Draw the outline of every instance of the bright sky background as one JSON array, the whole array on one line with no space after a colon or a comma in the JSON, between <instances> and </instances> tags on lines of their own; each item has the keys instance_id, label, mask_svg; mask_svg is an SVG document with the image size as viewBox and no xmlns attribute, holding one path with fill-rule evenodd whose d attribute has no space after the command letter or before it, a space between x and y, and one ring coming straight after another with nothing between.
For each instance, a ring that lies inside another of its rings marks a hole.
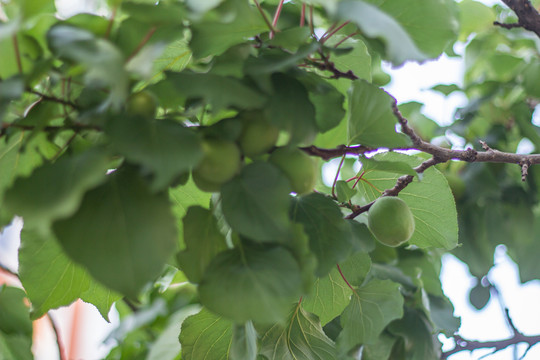
<instances>
[{"instance_id":1,"label":"bright sky background","mask_svg":"<svg viewBox=\"0 0 540 360\"><path fill-rule=\"evenodd\" d=\"M425 104L424 113L444 126L452 121L455 108L465 104L465 99L462 94L454 93L447 97L427 89L439 83L460 83L463 72L463 66L460 59L443 56L438 60L421 65L410 63L398 69L385 68L392 74L393 82L384 88L401 102L418 101ZM481 311L476 311L468 304L468 290L476 284L464 264L449 254L444 259L443 270L441 276L444 292L451 300L455 307L455 314L462 317L461 335L466 338L481 340L496 340L511 336L502 314L500 304L493 300ZM518 329L527 335L540 335L540 308L538 304L540 297L540 281L536 280L520 286L516 265L505 254L504 247L500 246L495 257L496 265L489 274L489 278L500 290L514 322ZM107 353L107 349L101 343L108 333L117 324L118 316L112 312L112 324L107 324L92 305L84 305L84 321L86 330L84 334L86 353L84 360L96 359ZM22 223L17 221L0 236L0 262L15 270L18 244L16 240ZM57 360L53 333L48 329L43 334L51 345L41 349L36 360ZM477 360L491 350L479 350L471 354L464 352L452 356L449 360ZM490 360L514 360L513 347L486 358ZM540 345L530 350L524 360L533 360L540 359ZM78 1L66 0L57 0L57 4L65 7L67 15ZM69 318L69 310L61 309L52 312L56 318ZM83 8L91 11L93 1L82 1L87 5ZM64 334L69 333L69 329L65 324L60 330ZM482 0L489 5L501 2L494 0ZM460 49L456 45L456 52L461 53Z\"/></svg>"}]
</instances>

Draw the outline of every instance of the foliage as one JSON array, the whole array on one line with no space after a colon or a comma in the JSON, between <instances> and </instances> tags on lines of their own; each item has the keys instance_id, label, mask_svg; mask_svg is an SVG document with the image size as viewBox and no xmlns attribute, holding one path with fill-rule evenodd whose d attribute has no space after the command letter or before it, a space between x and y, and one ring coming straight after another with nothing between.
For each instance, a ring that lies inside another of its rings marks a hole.
<instances>
[{"instance_id":1,"label":"foliage","mask_svg":"<svg viewBox=\"0 0 540 360\"><path fill-rule=\"evenodd\" d=\"M438 334L453 335L460 326L440 286L441 257L449 251L465 262L479 282L470 294L473 305L482 309L489 301L489 283L481 281L493 265L493 251L502 243L519 266L522 282L538 279L539 173L537 156L515 155L522 140L527 138L535 149L540 148L540 130L531 120L540 98L538 40L529 30L535 27L501 4L490 8L473 0L363 0L256 1L240 0L107 0L108 15L80 14L58 20L53 0L9 0L0 2L0 226L6 226L16 215L24 218L18 274L24 290L0 286L0 358L29 359L32 334L30 321L79 298L96 306L105 318L115 302L123 323L110 337L118 341L108 359L437 359L442 356ZM420 103L399 104L381 88L390 80L381 68L382 60L398 67L407 61L423 62L443 55L454 56L453 45L466 41L464 85L442 84L431 89L447 96L458 91L469 99L450 126L441 127L421 113ZM414 216L415 230L408 243L394 249L376 241L367 227L367 211L380 196L400 196ZM333 185L322 182L322 167L333 158L341 161ZM469 149L436 146L448 133L461 138ZM494 19L520 26L493 26Z\"/></svg>"}]
</instances>

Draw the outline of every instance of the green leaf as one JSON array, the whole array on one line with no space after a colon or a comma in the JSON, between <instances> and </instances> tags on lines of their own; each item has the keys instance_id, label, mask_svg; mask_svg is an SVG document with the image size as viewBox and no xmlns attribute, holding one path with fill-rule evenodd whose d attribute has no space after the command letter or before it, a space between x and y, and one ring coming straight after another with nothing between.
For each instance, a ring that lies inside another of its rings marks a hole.
<instances>
[{"instance_id":1,"label":"green leaf","mask_svg":"<svg viewBox=\"0 0 540 360\"><path fill-rule=\"evenodd\" d=\"M0 331L0 359L4 359L9 360L13 359L22 360L33 360L34 358L31 350L32 344L32 338L28 336L19 334L5 334Z\"/></svg>"},{"instance_id":2,"label":"green leaf","mask_svg":"<svg viewBox=\"0 0 540 360\"><path fill-rule=\"evenodd\" d=\"M268 359L293 360L299 359L314 360L333 360L337 358L337 354L334 342L326 336L317 317L301 308L300 306L296 306L293 310L285 324L277 324L265 328L260 326L258 329L260 334L260 348L259 353L263 355Z\"/></svg>"},{"instance_id":3,"label":"green leaf","mask_svg":"<svg viewBox=\"0 0 540 360\"><path fill-rule=\"evenodd\" d=\"M482 309L488 304L491 295L489 287L484 287L480 282L470 290L469 295L469 300L472 305L478 310Z\"/></svg>"},{"instance_id":4,"label":"green leaf","mask_svg":"<svg viewBox=\"0 0 540 360\"><path fill-rule=\"evenodd\" d=\"M175 89L179 95L189 99L196 99L201 98L211 105L214 112L216 112L226 107L237 107L243 109L252 109L259 108L266 102L266 98L254 89L245 85L237 79L211 74L198 74L190 72L186 70L180 73L167 73L167 80L173 83Z\"/></svg>"},{"instance_id":5,"label":"green leaf","mask_svg":"<svg viewBox=\"0 0 540 360\"><path fill-rule=\"evenodd\" d=\"M71 261L63 252L53 235L42 235L34 230L25 229L21 232L21 246L19 252L19 274L21 281L32 304L31 318L35 320L41 317L51 309L67 306L80 297L83 292L89 289L91 280L85 270Z\"/></svg>"},{"instance_id":6,"label":"green leaf","mask_svg":"<svg viewBox=\"0 0 540 360\"><path fill-rule=\"evenodd\" d=\"M362 360L394 360L394 358L391 358L392 350L397 338L383 332L374 344L363 345Z\"/></svg>"},{"instance_id":7,"label":"green leaf","mask_svg":"<svg viewBox=\"0 0 540 360\"><path fill-rule=\"evenodd\" d=\"M464 0L458 3L460 19L460 24L459 41L465 42L471 33L480 32L492 27L493 23L496 19L496 12L491 8L478 1L470 0Z\"/></svg>"},{"instance_id":8,"label":"green leaf","mask_svg":"<svg viewBox=\"0 0 540 360\"><path fill-rule=\"evenodd\" d=\"M192 57L192 54L185 39L178 39L168 44L161 55L153 62L154 70L154 74L151 79L153 79L167 71L181 72L190 62Z\"/></svg>"},{"instance_id":9,"label":"green leaf","mask_svg":"<svg viewBox=\"0 0 540 360\"><path fill-rule=\"evenodd\" d=\"M301 81L309 92L309 99L315 108L315 120L319 132L326 132L334 128L340 124L345 115L344 105L345 99L342 93L337 90L332 84L311 73L307 73L298 79Z\"/></svg>"},{"instance_id":10,"label":"green leaf","mask_svg":"<svg viewBox=\"0 0 540 360\"><path fill-rule=\"evenodd\" d=\"M257 10L246 1L240 0L227 0L220 6L219 10L228 15L221 18L227 20L222 22L216 21L216 18L206 20L193 24L192 28L192 37L190 42L190 46L196 58L203 58L212 55L219 55L232 46L243 42L250 38L268 29L262 17Z\"/></svg>"},{"instance_id":11,"label":"green leaf","mask_svg":"<svg viewBox=\"0 0 540 360\"><path fill-rule=\"evenodd\" d=\"M266 107L266 113L270 122L281 129L286 130L291 134L290 142L294 144L310 141L315 136L317 129L315 110L314 106L310 100L308 91L300 81L295 78L285 74L278 73L271 76L273 89L273 93Z\"/></svg>"},{"instance_id":12,"label":"green leaf","mask_svg":"<svg viewBox=\"0 0 540 360\"><path fill-rule=\"evenodd\" d=\"M286 52L280 49L266 49L260 52L257 57L250 57L245 63L244 72L255 77L265 74L270 74L290 69L295 67L302 62L307 57L319 49L320 47L319 43L315 42L311 42L311 43L300 46L296 52L292 53Z\"/></svg>"},{"instance_id":13,"label":"green leaf","mask_svg":"<svg viewBox=\"0 0 540 360\"><path fill-rule=\"evenodd\" d=\"M346 181L340 180L336 182L336 191L337 197L339 202L347 202L352 199L353 196L357 193L356 189L352 189L349 184Z\"/></svg>"},{"instance_id":14,"label":"green leaf","mask_svg":"<svg viewBox=\"0 0 540 360\"><path fill-rule=\"evenodd\" d=\"M436 91L443 94L443 95L447 96L454 92L458 91L462 91L462 90L458 85L454 84L439 84L430 88L430 90ZM465 1L463 1L459 4L461 4ZM416 102L412 102L410 103L414 103Z\"/></svg>"},{"instance_id":15,"label":"green leaf","mask_svg":"<svg viewBox=\"0 0 540 360\"><path fill-rule=\"evenodd\" d=\"M447 249L453 249L457 244L457 215L454 199L444 175L432 167L425 171L421 181L415 180L399 193L399 197L409 205L415 219L415 231L409 243L421 248L436 247ZM359 192L363 194L368 202L380 197L380 193L371 186L373 186L381 191L392 188L396 182L398 175L390 175L386 172L373 171L365 173L363 177L367 182L359 181ZM398 153L390 152L373 157L377 160L390 161L401 161L415 167L421 161L417 158Z\"/></svg>"},{"instance_id":16,"label":"green leaf","mask_svg":"<svg viewBox=\"0 0 540 360\"><path fill-rule=\"evenodd\" d=\"M109 99L115 107L119 107L127 97L128 93L128 75L124 67L124 57L119 49L104 39L96 39L91 32L71 26L59 24L50 29L47 35L47 39L52 52L57 56L66 60L81 64L87 67L84 76L86 86L99 88L104 85L109 87L111 91L109 97Z\"/></svg>"},{"instance_id":17,"label":"green leaf","mask_svg":"<svg viewBox=\"0 0 540 360\"><path fill-rule=\"evenodd\" d=\"M10 78L0 81L0 123L2 123L5 113L9 105L12 101L17 100L21 97L24 91L24 82L22 78L23 77L15 76Z\"/></svg>"},{"instance_id":18,"label":"green leaf","mask_svg":"<svg viewBox=\"0 0 540 360\"><path fill-rule=\"evenodd\" d=\"M222 196L222 211L229 225L236 231L256 241L269 242L277 242L282 240L288 233L290 226L288 215L290 203L290 183L276 167L266 162L255 162L244 167L240 175L223 185L221 192Z\"/></svg>"},{"instance_id":19,"label":"green leaf","mask_svg":"<svg viewBox=\"0 0 540 360\"><path fill-rule=\"evenodd\" d=\"M194 205L198 205L205 208L209 208L210 205L211 193L204 192L197 188L192 179L191 179L184 185L169 189L169 198L172 206L171 210L175 218L179 234L179 247L180 249L184 248L183 233L183 219L189 207Z\"/></svg>"},{"instance_id":20,"label":"green leaf","mask_svg":"<svg viewBox=\"0 0 540 360\"><path fill-rule=\"evenodd\" d=\"M341 316L341 324L343 328L337 340L338 348L345 354L361 344L374 344L383 330L390 322L403 316L403 298L400 292L398 284L388 280L381 280L375 279L354 291L353 295L349 304Z\"/></svg>"},{"instance_id":21,"label":"green leaf","mask_svg":"<svg viewBox=\"0 0 540 360\"><path fill-rule=\"evenodd\" d=\"M20 59L20 65L23 74L28 74L32 72L42 55L42 50L35 38L21 33L14 35L17 40L18 57L15 50L13 38L12 37L0 38L0 50L2 65L0 68L0 78L5 79L21 73L19 70L19 64L18 59Z\"/></svg>"},{"instance_id":22,"label":"green leaf","mask_svg":"<svg viewBox=\"0 0 540 360\"><path fill-rule=\"evenodd\" d=\"M8 137L0 137L0 199L2 199L5 189L12 185L15 180L18 176L27 176L31 173L33 169L41 164L43 160L40 150L41 147L48 143L45 134L32 137L30 132L20 132Z\"/></svg>"},{"instance_id":23,"label":"green leaf","mask_svg":"<svg viewBox=\"0 0 540 360\"><path fill-rule=\"evenodd\" d=\"M216 255L227 248L225 238L221 233L218 227L217 222L211 211L198 206L193 206L189 208L187 213L183 220L184 226L184 241L186 245L186 249L177 254L177 259L181 269L189 280L194 283L199 283L206 267L214 257Z\"/></svg>"},{"instance_id":24,"label":"green leaf","mask_svg":"<svg viewBox=\"0 0 540 360\"><path fill-rule=\"evenodd\" d=\"M34 16L41 15L47 13L55 13L56 11L55 4L55 0L20 0L20 7L22 15L24 19L28 19Z\"/></svg>"},{"instance_id":25,"label":"green leaf","mask_svg":"<svg viewBox=\"0 0 540 360\"><path fill-rule=\"evenodd\" d=\"M140 116L127 116L123 115L109 120L106 127L106 131L115 148L130 161L141 165L150 170L154 175L151 188L154 191L160 191L167 187L180 175L187 172L201 160L203 155L201 143L196 133L176 122L169 120L150 120Z\"/></svg>"},{"instance_id":26,"label":"green leaf","mask_svg":"<svg viewBox=\"0 0 540 360\"><path fill-rule=\"evenodd\" d=\"M370 271L372 263L369 254L365 252L358 252L351 255L348 258L341 262L339 264L341 271L349 283L354 286L361 286L366 278L366 277Z\"/></svg>"},{"instance_id":27,"label":"green leaf","mask_svg":"<svg viewBox=\"0 0 540 360\"><path fill-rule=\"evenodd\" d=\"M360 157L359 160L362 164L361 174L362 173L368 172L376 170L381 172L385 172L403 175L411 175L415 176L418 174L413 170L412 166L406 163L397 161L380 161L373 158Z\"/></svg>"},{"instance_id":28,"label":"green leaf","mask_svg":"<svg viewBox=\"0 0 540 360\"><path fill-rule=\"evenodd\" d=\"M178 334L180 333L183 322L190 316L194 315L200 310L200 306L196 305L189 305L183 307L179 310L169 316L167 325L152 345L145 360L178 360L181 352L181 345L178 338Z\"/></svg>"},{"instance_id":29,"label":"green leaf","mask_svg":"<svg viewBox=\"0 0 540 360\"><path fill-rule=\"evenodd\" d=\"M32 323L28 315L29 310L25 304L25 292L18 288L2 285L0 288L0 332L10 335L13 334L23 335L27 337L32 337Z\"/></svg>"},{"instance_id":30,"label":"green leaf","mask_svg":"<svg viewBox=\"0 0 540 360\"><path fill-rule=\"evenodd\" d=\"M35 170L29 178L19 178L5 194L4 203L7 209L25 218L25 226L35 226L41 229L47 229L52 221L70 216L77 210L86 191L102 183L105 179L109 163L107 153L93 150L69 157L66 156L51 164L46 164ZM43 191L43 184L47 184L47 191Z\"/></svg>"},{"instance_id":31,"label":"green leaf","mask_svg":"<svg viewBox=\"0 0 540 360\"><path fill-rule=\"evenodd\" d=\"M291 216L295 222L303 224L305 231L309 238L311 251L317 256L318 262L318 266L316 272L317 276L324 276L329 273L332 267L340 261L346 258L352 247L351 241L352 237L351 228L349 224L344 220L340 209L335 202L321 194L317 193L312 193L307 195L295 198L291 210Z\"/></svg>"},{"instance_id":32,"label":"green leaf","mask_svg":"<svg viewBox=\"0 0 540 360\"><path fill-rule=\"evenodd\" d=\"M184 8L181 4L173 3L140 3L132 1L123 1L121 9L125 13L132 19L158 26L160 25L181 24L185 21L186 12Z\"/></svg>"},{"instance_id":33,"label":"green leaf","mask_svg":"<svg viewBox=\"0 0 540 360\"><path fill-rule=\"evenodd\" d=\"M371 81L372 75L372 60L367 46L364 41L357 39L352 40L347 40L342 46L347 47L352 46L352 51L341 54L339 53L333 54L331 58L336 68L343 73L350 71L359 78ZM343 36L337 36L337 33L324 44L330 46L335 46L340 41L346 38ZM337 80L340 82L344 82L344 84L350 84L350 82L343 78Z\"/></svg>"},{"instance_id":34,"label":"green leaf","mask_svg":"<svg viewBox=\"0 0 540 360\"><path fill-rule=\"evenodd\" d=\"M281 321L286 317L290 309L291 304L298 300L302 292L302 280L299 265L290 252L280 247L265 249L258 248L253 245L241 245L242 247L225 251L217 255L208 266L199 285L200 300L203 305L212 311L236 322L241 323L250 320L260 323L269 323Z\"/></svg>"},{"instance_id":35,"label":"green leaf","mask_svg":"<svg viewBox=\"0 0 540 360\"><path fill-rule=\"evenodd\" d=\"M233 325L232 334L232 341L230 349L230 359L235 360L255 360L257 356L257 334L252 322L250 320L244 324L237 324Z\"/></svg>"},{"instance_id":36,"label":"green leaf","mask_svg":"<svg viewBox=\"0 0 540 360\"><path fill-rule=\"evenodd\" d=\"M85 291L80 294L80 298L85 302L89 303L95 306L103 318L108 322L110 322L108 315L110 311L113 304L123 297L119 294L110 290L99 283L92 279L89 288Z\"/></svg>"},{"instance_id":37,"label":"green leaf","mask_svg":"<svg viewBox=\"0 0 540 360\"><path fill-rule=\"evenodd\" d=\"M397 120L392 110L393 99L387 93L373 85L363 80L359 80L354 82L349 94L348 135L348 145L359 144L374 147L407 147L409 143L408 138L403 134L394 132Z\"/></svg>"},{"instance_id":38,"label":"green leaf","mask_svg":"<svg viewBox=\"0 0 540 360\"><path fill-rule=\"evenodd\" d=\"M454 0L416 0L408 1L405 7L401 0L368 0L369 2L377 5L380 9L394 18L410 36L420 51L427 55L431 58L435 58L448 48L456 40L459 30L459 10Z\"/></svg>"},{"instance_id":39,"label":"green leaf","mask_svg":"<svg viewBox=\"0 0 540 360\"><path fill-rule=\"evenodd\" d=\"M338 6L336 15L340 20L349 21L357 25L364 34L372 38L380 38L385 42L387 55L394 65L399 65L408 60L422 61L427 59L427 56L419 49L410 36L398 21L390 15L377 7L362 1L355 1L350 0L340 2Z\"/></svg>"},{"instance_id":40,"label":"green leaf","mask_svg":"<svg viewBox=\"0 0 540 360\"><path fill-rule=\"evenodd\" d=\"M393 334L401 336L405 339L405 347L407 350L407 359L416 360L435 360L440 359L441 353L441 343L437 340L437 336L433 329L423 314L416 310L406 309L403 318L395 322L390 325L390 330Z\"/></svg>"},{"instance_id":41,"label":"green leaf","mask_svg":"<svg viewBox=\"0 0 540 360\"><path fill-rule=\"evenodd\" d=\"M197 360L201 359L210 360L225 360L229 359L229 351L232 339L232 322L214 314L203 308L199 313L188 317L182 324L181 330L179 338L182 349L182 360Z\"/></svg>"},{"instance_id":42,"label":"green leaf","mask_svg":"<svg viewBox=\"0 0 540 360\"><path fill-rule=\"evenodd\" d=\"M319 317L320 321L323 326L342 313L349 303L352 291L343 280L336 267L334 267L329 274L321 278L317 278L310 294L304 297L302 301L302 308L309 312L313 313Z\"/></svg>"},{"instance_id":43,"label":"green leaf","mask_svg":"<svg viewBox=\"0 0 540 360\"><path fill-rule=\"evenodd\" d=\"M86 267L92 276L111 289L132 297L136 296L143 286L157 277L176 246L176 226L170 210L168 199L165 193L152 194L147 185L134 168L124 167L110 175L107 182L86 194L80 208L72 217L54 223L53 229L67 254L75 261Z\"/></svg>"}]
</instances>

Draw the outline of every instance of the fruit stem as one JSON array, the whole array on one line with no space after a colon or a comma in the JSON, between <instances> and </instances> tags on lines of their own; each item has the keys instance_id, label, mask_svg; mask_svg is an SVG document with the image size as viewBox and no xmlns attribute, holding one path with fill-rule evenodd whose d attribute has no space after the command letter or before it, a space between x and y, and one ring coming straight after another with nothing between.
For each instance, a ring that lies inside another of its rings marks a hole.
<instances>
[{"instance_id":1,"label":"fruit stem","mask_svg":"<svg viewBox=\"0 0 540 360\"><path fill-rule=\"evenodd\" d=\"M344 275L339 265L340 264L336 264L338 270L341 276L344 281L353 292L355 292L355 291L354 287L350 284Z\"/></svg>"}]
</instances>

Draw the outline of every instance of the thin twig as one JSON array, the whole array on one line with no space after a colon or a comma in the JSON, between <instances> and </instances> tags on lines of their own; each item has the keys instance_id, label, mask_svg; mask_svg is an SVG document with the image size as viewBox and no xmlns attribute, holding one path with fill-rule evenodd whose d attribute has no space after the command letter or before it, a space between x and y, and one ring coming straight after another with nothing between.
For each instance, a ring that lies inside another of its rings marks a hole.
<instances>
[{"instance_id":1,"label":"thin twig","mask_svg":"<svg viewBox=\"0 0 540 360\"><path fill-rule=\"evenodd\" d=\"M268 27L271 33L275 32L274 28L272 25L272 24L266 15L266 14L262 8L257 0L253 0L256 6L264 21Z\"/></svg>"},{"instance_id":2,"label":"thin twig","mask_svg":"<svg viewBox=\"0 0 540 360\"><path fill-rule=\"evenodd\" d=\"M283 6L285 0L280 0L275 12L272 24L272 29L269 36L271 40L274 37L276 30L277 23L279 19Z\"/></svg>"},{"instance_id":3,"label":"thin twig","mask_svg":"<svg viewBox=\"0 0 540 360\"><path fill-rule=\"evenodd\" d=\"M340 171L343 165L345 159L345 155L343 155L339 164L338 169L335 176L332 187L331 192L333 198L337 198L335 194L335 188L339 177Z\"/></svg>"},{"instance_id":4,"label":"thin twig","mask_svg":"<svg viewBox=\"0 0 540 360\"><path fill-rule=\"evenodd\" d=\"M126 62L127 63L128 62L139 53L139 51L143 48L153 35L157 29L157 26L152 26L154 27L150 28L146 34L131 54L127 57Z\"/></svg>"},{"instance_id":5,"label":"thin twig","mask_svg":"<svg viewBox=\"0 0 540 360\"><path fill-rule=\"evenodd\" d=\"M20 53L18 41L17 36L15 33L12 37L12 41L14 49L14 52L16 60L18 70L22 75L23 71L22 62Z\"/></svg>"},{"instance_id":6,"label":"thin twig","mask_svg":"<svg viewBox=\"0 0 540 360\"><path fill-rule=\"evenodd\" d=\"M301 26L302 28L305 24L305 17L306 9L306 5L307 4L303 3L301 9L300 28Z\"/></svg>"}]
</instances>

